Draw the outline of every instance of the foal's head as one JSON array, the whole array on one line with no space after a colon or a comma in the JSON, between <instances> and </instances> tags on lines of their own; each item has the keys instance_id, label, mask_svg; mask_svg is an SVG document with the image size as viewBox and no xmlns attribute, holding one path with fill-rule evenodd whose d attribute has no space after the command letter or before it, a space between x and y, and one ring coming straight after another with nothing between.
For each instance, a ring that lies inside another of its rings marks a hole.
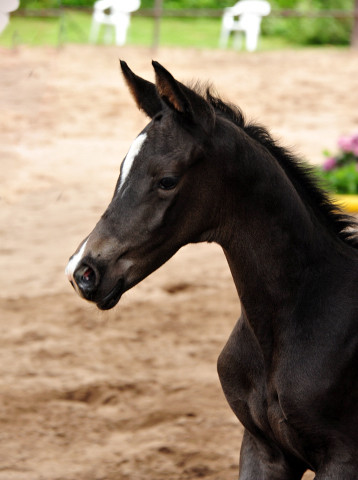
<instances>
[{"instance_id":1,"label":"foal's head","mask_svg":"<svg viewBox=\"0 0 358 480\"><path fill-rule=\"evenodd\" d=\"M214 161L213 137L215 126L215 112L210 103L199 94L175 80L172 75L157 62L153 62L156 78L155 85L135 75L128 67L125 62L121 62L124 78L139 108L149 116L151 121L134 141L122 164L120 174L111 203L89 236L84 240L70 260L66 269L67 276L79 295L96 303L100 309L110 309L117 303L123 293L143 279L169 259L179 248L188 243L213 239L218 213L211 201L218 191L222 174Z\"/></svg>"}]
</instances>

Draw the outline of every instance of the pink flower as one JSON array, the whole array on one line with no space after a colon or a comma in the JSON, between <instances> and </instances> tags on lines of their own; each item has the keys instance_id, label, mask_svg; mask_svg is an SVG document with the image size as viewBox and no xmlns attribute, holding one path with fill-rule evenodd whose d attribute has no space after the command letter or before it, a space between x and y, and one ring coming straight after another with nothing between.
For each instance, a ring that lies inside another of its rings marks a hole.
<instances>
[{"instance_id":1,"label":"pink flower","mask_svg":"<svg viewBox=\"0 0 358 480\"><path fill-rule=\"evenodd\" d=\"M352 150L352 141L351 137L344 136L339 139L338 142L337 141L339 147L345 152L351 152Z\"/></svg>"},{"instance_id":2,"label":"pink flower","mask_svg":"<svg viewBox=\"0 0 358 480\"><path fill-rule=\"evenodd\" d=\"M357 133L353 135L349 137L350 136L345 136L341 137L338 141L338 145L344 152L349 153L351 152L358 156L358 133Z\"/></svg>"},{"instance_id":3,"label":"pink flower","mask_svg":"<svg viewBox=\"0 0 358 480\"><path fill-rule=\"evenodd\" d=\"M358 158L358 133L354 135L352 137L352 151Z\"/></svg>"},{"instance_id":4,"label":"pink flower","mask_svg":"<svg viewBox=\"0 0 358 480\"><path fill-rule=\"evenodd\" d=\"M329 171L335 168L337 164L337 160L333 157L329 157L324 163L323 166L323 170L325 171Z\"/></svg>"}]
</instances>

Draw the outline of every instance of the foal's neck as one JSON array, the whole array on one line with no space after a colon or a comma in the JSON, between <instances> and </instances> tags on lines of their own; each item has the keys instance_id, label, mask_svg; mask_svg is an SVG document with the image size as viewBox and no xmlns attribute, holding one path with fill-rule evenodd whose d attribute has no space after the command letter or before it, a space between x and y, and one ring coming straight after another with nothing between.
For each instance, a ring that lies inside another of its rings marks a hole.
<instances>
[{"instance_id":1,"label":"foal's neck","mask_svg":"<svg viewBox=\"0 0 358 480\"><path fill-rule=\"evenodd\" d=\"M310 208L300 196L277 162L266 152L266 158L251 158L251 165L258 165L255 175L251 171L251 178L255 178L243 195L239 188L230 194L236 196L236 202L231 201L227 223L227 228L221 243L227 258L240 299L244 317L250 324L258 340L262 339L264 357L271 358L275 333L281 329L283 322L292 321L290 314L293 310L303 283L309 276L309 272L318 271L324 267L327 258L339 253L344 244L323 226ZM237 182L245 182L238 175Z\"/></svg>"}]
</instances>

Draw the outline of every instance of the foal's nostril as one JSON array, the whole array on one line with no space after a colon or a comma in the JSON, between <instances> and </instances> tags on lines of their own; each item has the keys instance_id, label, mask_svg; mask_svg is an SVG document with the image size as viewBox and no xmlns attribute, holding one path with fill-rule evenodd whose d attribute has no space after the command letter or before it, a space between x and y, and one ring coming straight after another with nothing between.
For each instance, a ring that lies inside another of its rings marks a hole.
<instances>
[{"instance_id":1,"label":"foal's nostril","mask_svg":"<svg viewBox=\"0 0 358 480\"><path fill-rule=\"evenodd\" d=\"M94 292L97 287L97 274L93 268L85 264L78 266L74 273L74 279L79 288L85 296L89 296Z\"/></svg>"},{"instance_id":2,"label":"foal's nostril","mask_svg":"<svg viewBox=\"0 0 358 480\"><path fill-rule=\"evenodd\" d=\"M94 271L89 267L87 267L84 271L82 275L83 279L87 282L91 282L91 279L96 276L95 275Z\"/></svg>"}]
</instances>

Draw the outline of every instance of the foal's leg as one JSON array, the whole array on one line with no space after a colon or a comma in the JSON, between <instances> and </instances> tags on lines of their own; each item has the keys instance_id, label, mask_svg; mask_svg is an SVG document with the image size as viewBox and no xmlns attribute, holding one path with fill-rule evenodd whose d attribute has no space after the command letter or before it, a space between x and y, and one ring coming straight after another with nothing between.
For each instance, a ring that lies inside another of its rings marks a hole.
<instances>
[{"instance_id":1,"label":"foal's leg","mask_svg":"<svg viewBox=\"0 0 358 480\"><path fill-rule=\"evenodd\" d=\"M287 459L278 447L269 445L255 437L245 430L241 448L240 467L240 471L239 480L300 480L305 472L306 468L302 465L292 460Z\"/></svg>"}]
</instances>

